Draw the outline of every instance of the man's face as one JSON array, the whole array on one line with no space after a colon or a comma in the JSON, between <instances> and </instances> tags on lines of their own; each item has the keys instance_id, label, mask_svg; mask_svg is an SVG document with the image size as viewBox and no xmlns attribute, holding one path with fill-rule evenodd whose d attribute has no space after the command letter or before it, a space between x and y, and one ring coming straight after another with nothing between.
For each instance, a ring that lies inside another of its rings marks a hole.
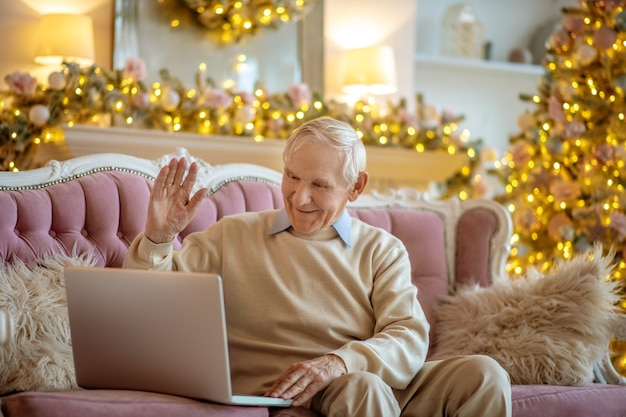
<instances>
[{"instance_id":1,"label":"man's face","mask_svg":"<svg viewBox=\"0 0 626 417\"><path fill-rule=\"evenodd\" d=\"M345 181L342 171L342 157L330 146L317 143L305 143L292 154L285 166L281 187L286 211L293 227L296 232L309 235L319 231L331 225L340 217L349 201L353 201L359 194Z\"/></svg>"}]
</instances>

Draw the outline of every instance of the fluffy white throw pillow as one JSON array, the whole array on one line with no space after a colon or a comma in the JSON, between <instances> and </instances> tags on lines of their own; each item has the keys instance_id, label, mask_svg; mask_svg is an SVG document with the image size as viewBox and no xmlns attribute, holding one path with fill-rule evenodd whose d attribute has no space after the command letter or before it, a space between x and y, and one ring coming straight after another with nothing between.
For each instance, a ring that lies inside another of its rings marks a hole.
<instances>
[{"instance_id":1,"label":"fluffy white throw pillow","mask_svg":"<svg viewBox=\"0 0 626 417\"><path fill-rule=\"evenodd\" d=\"M607 279L613 268L611 254L603 257L601 247L597 246L586 253L577 255L572 260L557 262L549 273L542 275L533 270L524 278L513 280L507 278L499 280L486 289L475 286L461 288L453 295L447 296L438 307L436 335L437 341L433 360L463 354L485 354L497 360L508 372L513 384L587 385L593 381L593 364L607 354L616 315L616 304L619 300L617 283Z\"/></svg>"},{"instance_id":2,"label":"fluffy white throw pillow","mask_svg":"<svg viewBox=\"0 0 626 417\"><path fill-rule=\"evenodd\" d=\"M72 256L53 254L28 264L18 260L13 263L0 264L0 309L7 311L14 325L8 343L0 344L0 394L16 391L38 390L43 391L76 388L65 292L62 272L65 265L86 266L96 265L94 259L90 255Z\"/></svg>"}]
</instances>

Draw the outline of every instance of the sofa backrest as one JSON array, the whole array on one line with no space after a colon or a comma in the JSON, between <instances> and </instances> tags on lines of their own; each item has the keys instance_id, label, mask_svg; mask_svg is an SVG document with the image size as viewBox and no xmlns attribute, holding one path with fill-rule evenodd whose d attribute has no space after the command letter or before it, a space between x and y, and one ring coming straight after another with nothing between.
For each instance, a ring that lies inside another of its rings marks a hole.
<instances>
[{"instance_id":1,"label":"sofa backrest","mask_svg":"<svg viewBox=\"0 0 626 417\"><path fill-rule=\"evenodd\" d=\"M0 261L9 262L17 258L30 262L50 253L78 254L89 251L96 255L98 266L121 267L130 242L144 229L149 193L158 170L173 157L185 156L201 165L197 187L206 186L210 189L196 217L176 239L176 248L190 232L205 229L223 216L248 211L257 211L278 208L283 205L280 187L281 173L258 166L246 164L231 164L213 167L181 150L154 162L122 155L96 155L77 158L64 162L53 162L41 169L19 173L0 173ZM427 196L409 188L381 195L374 192L362 196L348 207L352 216L386 230L401 239L407 248L412 266L412 279L418 290L418 296L433 330L436 324L435 309L441 296L449 293L459 283L476 282L486 287L497 275L503 275L511 231L510 217L501 205L489 200L460 200L431 201Z\"/></svg>"}]
</instances>

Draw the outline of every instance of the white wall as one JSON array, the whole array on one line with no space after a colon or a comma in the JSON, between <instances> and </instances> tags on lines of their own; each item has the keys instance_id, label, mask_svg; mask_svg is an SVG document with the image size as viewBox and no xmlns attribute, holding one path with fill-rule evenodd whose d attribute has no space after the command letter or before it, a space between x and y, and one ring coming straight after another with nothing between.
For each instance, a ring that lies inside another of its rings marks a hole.
<instances>
[{"instance_id":1,"label":"white wall","mask_svg":"<svg viewBox=\"0 0 626 417\"><path fill-rule=\"evenodd\" d=\"M537 84L544 71L539 67L531 68L514 64L499 65L508 60L509 53L514 48L525 47L539 56L543 56L545 27L550 27L562 17L561 6L576 6L576 0L472 0L465 3L471 4L477 17L483 23L484 40L492 43L492 61L488 63L481 61L469 62L461 60L443 63L441 41L443 34L443 16L449 7L460 2L456 0L419 0L415 22L416 50L419 54L413 65L415 80L415 90L424 94L425 101L438 107L445 107L467 117L462 126L470 130L473 138L482 138L485 144L498 150L501 155L508 148L510 135L519 133L517 118L526 109L535 109L533 105L519 99L520 93L533 94L537 93Z\"/></svg>"},{"instance_id":2,"label":"white wall","mask_svg":"<svg viewBox=\"0 0 626 417\"><path fill-rule=\"evenodd\" d=\"M541 27L559 17L561 8L567 6L576 6L576 0L471 0L467 1L455 0L416 0L417 6L416 31L416 51L428 54L439 54L441 50L442 28L442 20L446 11L450 6L461 3L466 3L472 6L478 20L483 23L484 40L492 43L492 59L505 62L511 49L517 47L532 47L534 42L534 36Z\"/></svg>"},{"instance_id":3,"label":"white wall","mask_svg":"<svg viewBox=\"0 0 626 417\"><path fill-rule=\"evenodd\" d=\"M535 107L519 99L519 93L533 94L537 92L536 86L539 75L531 73L518 73L484 67L476 68L446 64L426 63L417 61L414 65L415 73L415 89L423 94L426 103L434 105L440 109L450 109L453 113L465 115L465 119L460 126L470 131L472 139L481 138L485 145L495 149L501 157L509 145L508 141L511 134L518 133L517 118L526 109L531 109Z\"/></svg>"}]
</instances>

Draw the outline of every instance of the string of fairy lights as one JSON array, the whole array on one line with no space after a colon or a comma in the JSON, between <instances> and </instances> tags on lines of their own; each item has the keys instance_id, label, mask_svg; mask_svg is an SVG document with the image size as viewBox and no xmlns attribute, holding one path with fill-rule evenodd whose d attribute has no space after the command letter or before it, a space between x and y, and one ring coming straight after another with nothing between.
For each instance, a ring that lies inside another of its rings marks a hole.
<instances>
[{"instance_id":1,"label":"string of fairy lights","mask_svg":"<svg viewBox=\"0 0 626 417\"><path fill-rule=\"evenodd\" d=\"M131 127L176 132L191 132L206 135L226 135L247 137L260 143L267 138L286 139L295 128L308 120L325 115L344 120L352 125L367 146L392 147L411 149L417 152L438 152L467 155L467 165L448 182L440 185L443 194L456 195L463 199L475 196L475 174L483 169L480 140L470 140L469 132L459 127L464 117L440 112L433 106L424 103L422 97L418 95L412 111L404 99L395 104L389 102L381 112L381 106L369 100L357 101L352 107L336 102L326 102L302 84L291 85L286 92L271 93L261 86L250 92L241 92L231 88L218 87L199 76L196 87L190 88L163 70L161 81L146 84L128 70L107 70L96 66L80 68L77 64L66 63L64 69L51 74L46 85L34 84L27 74L16 72L7 78L11 87L8 91L0 91L0 170L25 170L40 143L63 141L63 126L83 125ZM34 85L30 91L24 91L17 86ZM203 75L206 69L201 65L197 72Z\"/></svg>"},{"instance_id":2,"label":"string of fairy lights","mask_svg":"<svg viewBox=\"0 0 626 417\"><path fill-rule=\"evenodd\" d=\"M195 21L205 28L208 35L218 44L225 45L242 42L264 29L277 29L280 25L298 20L305 16L315 4L316 0L267 0L261 1L237 0L179 0L158 0L159 4L169 18L170 26L175 28L187 20L182 16L186 12L191 13Z\"/></svg>"},{"instance_id":3,"label":"string of fairy lights","mask_svg":"<svg viewBox=\"0 0 626 417\"><path fill-rule=\"evenodd\" d=\"M518 121L520 132L512 137L506 161L499 173L507 191L497 199L507 206L513 217L514 231L510 261L508 267L510 274L520 275L532 267L546 272L556 259L567 259L590 248L595 243L601 243L604 254L613 254L615 267L609 279L623 281L626 277L626 176L624 169L626 162L626 9L623 1L583 0L574 7L564 9L562 22L547 41L543 65L545 72L539 81L537 94L522 95L522 99L534 104L535 110L521 115ZM615 367L622 373L626 373L626 342L616 341L613 347ZM626 308L625 288L620 306Z\"/></svg>"},{"instance_id":4,"label":"string of fairy lights","mask_svg":"<svg viewBox=\"0 0 626 417\"><path fill-rule=\"evenodd\" d=\"M605 253L614 252L616 267L610 279L621 280L626 276L626 172L626 12L621 2L581 0L576 8L566 8L561 26L549 38L543 63L546 72L539 80L537 93L521 96L536 106L534 111L519 115L519 133L511 137L511 146L502 161L460 127L463 117L436 111L418 95L413 107L404 100L387 104L384 111L368 100L359 101L353 106L325 101L302 84L293 85L286 92L272 93L260 86L249 92L238 92L227 85L217 88L200 77L194 88L189 88L163 70L161 81L147 85L125 70L110 71L96 66L82 68L74 64L65 64L64 69L52 74L45 85L37 83L27 74L17 72L7 77L8 90L0 90L0 170L27 170L39 143L63 141L63 125L84 124L102 126L120 126L170 131L242 136L260 142L267 138L286 139L294 128L313 118L326 115L346 121L354 127L367 146L398 147L420 152L438 152L467 155L467 163L441 186L442 198L457 197L464 199L485 196L485 176L494 175L500 178L505 191L495 198L507 206L513 218L512 254L506 267L511 275L523 275L532 267L546 272L556 259L567 259L590 248L594 242L603 243ZM275 2L269 1L258 7L243 1L185 0L185 4L203 25L223 44L238 42L264 27L272 27L303 15L313 2L301 0ZM616 344L615 366L624 373L626 369L626 343ZM620 305L626 308L626 295ZM174 15L171 26L178 24Z\"/></svg>"}]
</instances>

